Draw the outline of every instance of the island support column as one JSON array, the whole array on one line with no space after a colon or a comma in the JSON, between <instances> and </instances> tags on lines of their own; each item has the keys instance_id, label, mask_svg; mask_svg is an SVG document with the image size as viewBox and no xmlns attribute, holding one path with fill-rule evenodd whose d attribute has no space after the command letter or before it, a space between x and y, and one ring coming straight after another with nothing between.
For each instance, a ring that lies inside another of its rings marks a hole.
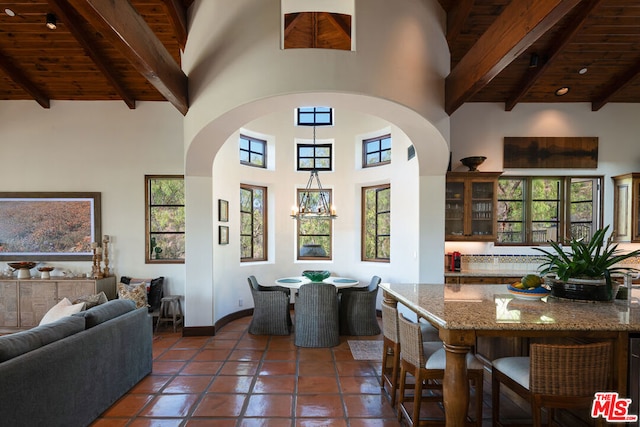
<instances>
[{"instance_id":1,"label":"island support column","mask_svg":"<svg viewBox=\"0 0 640 427\"><path fill-rule=\"evenodd\" d=\"M470 331L459 331L440 329L440 337L443 341L446 354L446 364L443 383L443 399L445 414L446 425L452 427L465 426L466 423L470 397L469 382L467 374L466 357L467 353L471 350L472 343L475 342L475 335ZM476 414L476 416L481 416L481 414Z\"/></svg>"}]
</instances>

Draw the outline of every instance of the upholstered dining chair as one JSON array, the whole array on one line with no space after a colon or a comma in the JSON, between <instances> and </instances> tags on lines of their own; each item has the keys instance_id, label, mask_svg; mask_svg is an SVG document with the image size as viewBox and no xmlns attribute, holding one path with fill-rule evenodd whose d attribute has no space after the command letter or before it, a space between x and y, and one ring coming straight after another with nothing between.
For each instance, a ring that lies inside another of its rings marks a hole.
<instances>
[{"instance_id":1,"label":"upholstered dining chair","mask_svg":"<svg viewBox=\"0 0 640 427\"><path fill-rule=\"evenodd\" d=\"M378 288L381 278L373 275L367 287L357 287L343 288L339 290L340 302L340 334L356 336L377 335L381 332L377 318L376 307Z\"/></svg>"},{"instance_id":2,"label":"upholstered dining chair","mask_svg":"<svg viewBox=\"0 0 640 427\"><path fill-rule=\"evenodd\" d=\"M289 294L280 290L262 290L258 287L254 287L252 281L248 280L254 303L254 307L252 319L248 330L250 334L259 335L290 335L292 322L290 316L290 312L289 308L290 300Z\"/></svg>"},{"instance_id":3,"label":"upholstered dining chair","mask_svg":"<svg viewBox=\"0 0 640 427\"><path fill-rule=\"evenodd\" d=\"M442 343L431 343L425 344L422 340L420 325L407 319L400 313L398 317L401 350L400 355L400 374L398 406L398 420L402 422L403 417L409 427L433 424L443 425L444 419L420 419L421 403L432 401L443 402L441 382L434 381L443 379L446 365L446 354ZM475 389L475 423L477 427L482 427L483 374L484 368L481 362L472 354L468 352L466 359L468 378ZM413 392L410 396L405 395L407 374L411 374L415 379L415 387ZM439 348L435 349L432 344L439 344ZM423 395L423 390L433 391Z\"/></svg>"},{"instance_id":4,"label":"upholstered dining chair","mask_svg":"<svg viewBox=\"0 0 640 427\"><path fill-rule=\"evenodd\" d=\"M396 398L400 366L400 354L401 348L399 334L398 311L396 307L389 304L383 300L381 305L382 317L383 347L382 363L381 382L381 388L388 387L391 407L395 407ZM438 342L438 348L442 347L442 343L439 339L438 334L438 330L428 323L419 322L423 343L434 342ZM429 344L430 348L434 346Z\"/></svg>"},{"instance_id":5,"label":"upholstered dining chair","mask_svg":"<svg viewBox=\"0 0 640 427\"><path fill-rule=\"evenodd\" d=\"M335 285L322 283L308 283L300 286L295 303L295 335L294 342L297 347L332 347L340 344L339 329L338 298Z\"/></svg>"},{"instance_id":6,"label":"upholstered dining chair","mask_svg":"<svg viewBox=\"0 0 640 427\"><path fill-rule=\"evenodd\" d=\"M547 408L549 425L554 417L554 408L585 408L590 410L595 392L610 390L609 373L612 356L612 342L600 342L600 343L563 345L555 344L530 344L530 357L506 357L497 359L492 362L492 410L493 426L502 425L500 421L500 386L503 384L531 403L533 426L540 426L542 421L541 408ZM584 415L589 417L589 412Z\"/></svg>"}]
</instances>

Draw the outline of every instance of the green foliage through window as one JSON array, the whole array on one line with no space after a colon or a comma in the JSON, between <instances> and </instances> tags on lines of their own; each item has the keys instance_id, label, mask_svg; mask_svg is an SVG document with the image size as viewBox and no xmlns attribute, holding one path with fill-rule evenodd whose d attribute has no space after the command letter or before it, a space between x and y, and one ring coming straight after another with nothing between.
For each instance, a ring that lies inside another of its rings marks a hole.
<instances>
[{"instance_id":1,"label":"green foliage through window","mask_svg":"<svg viewBox=\"0 0 640 427\"><path fill-rule=\"evenodd\" d=\"M146 231L147 236L145 262L150 263L183 263L185 258L185 212L184 177L180 175L152 176L148 174L145 178L147 212Z\"/></svg>"},{"instance_id":2,"label":"green foliage through window","mask_svg":"<svg viewBox=\"0 0 640 427\"><path fill-rule=\"evenodd\" d=\"M332 220L328 218L316 217L310 218L302 218L297 221L298 228L297 232L298 236L298 259L317 259L328 260L332 259ZM330 189L316 190L312 190L298 189L298 206L304 194L308 192L309 198L308 206L319 206L321 194L323 192L329 206L332 206L332 193ZM320 245L320 248L314 249L310 254L306 251L313 246L308 245Z\"/></svg>"},{"instance_id":3,"label":"green foliage through window","mask_svg":"<svg viewBox=\"0 0 640 427\"><path fill-rule=\"evenodd\" d=\"M366 187L362 187L362 261L390 262L390 183L385 185Z\"/></svg>"},{"instance_id":4,"label":"green foliage through window","mask_svg":"<svg viewBox=\"0 0 640 427\"><path fill-rule=\"evenodd\" d=\"M240 193L240 230L241 252L241 261L245 262L250 261L263 261L267 259L267 219L266 215L267 209L267 188L241 184Z\"/></svg>"},{"instance_id":5,"label":"green foliage through window","mask_svg":"<svg viewBox=\"0 0 640 427\"><path fill-rule=\"evenodd\" d=\"M301 171L308 170L323 170L328 171L332 170L332 163L331 159L332 155L332 144L298 144L297 147L298 165L297 169Z\"/></svg>"},{"instance_id":6,"label":"green foliage through window","mask_svg":"<svg viewBox=\"0 0 640 427\"><path fill-rule=\"evenodd\" d=\"M503 177L498 180L498 196L497 215L498 223L497 244L508 244L536 245L550 241L563 241L575 238L584 238L587 242L602 223L601 205L602 207L601 177Z\"/></svg>"}]
</instances>

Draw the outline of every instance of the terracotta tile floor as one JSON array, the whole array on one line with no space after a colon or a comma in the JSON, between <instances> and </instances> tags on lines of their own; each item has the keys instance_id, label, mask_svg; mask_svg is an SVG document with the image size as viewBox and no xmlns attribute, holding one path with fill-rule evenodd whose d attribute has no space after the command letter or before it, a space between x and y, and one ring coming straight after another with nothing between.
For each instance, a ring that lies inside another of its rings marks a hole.
<instances>
[{"instance_id":1,"label":"terracotta tile floor","mask_svg":"<svg viewBox=\"0 0 640 427\"><path fill-rule=\"evenodd\" d=\"M120 426L167 426L236 426L240 427L265 426L295 426L380 427L400 426L385 394L379 386L380 362L353 360L347 341L354 337L341 337L341 344L333 348L297 348L293 343L294 334L284 337L251 335L246 332L251 318L243 318L225 325L215 337L182 337L180 332L159 332L154 338L153 352L154 356L153 372L140 382L93 423L93 427ZM484 394L484 425L490 425L490 385L485 379ZM436 404L427 411L435 411L439 417L442 411ZM383 339L381 335L359 339ZM503 409L516 406L503 402Z\"/></svg>"}]
</instances>

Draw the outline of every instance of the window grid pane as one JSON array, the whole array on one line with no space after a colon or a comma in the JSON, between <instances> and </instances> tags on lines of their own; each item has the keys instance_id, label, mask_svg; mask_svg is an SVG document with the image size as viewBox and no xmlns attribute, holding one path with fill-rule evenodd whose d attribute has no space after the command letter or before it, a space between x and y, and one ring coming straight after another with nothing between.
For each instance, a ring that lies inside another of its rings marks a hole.
<instances>
[{"instance_id":1,"label":"window grid pane","mask_svg":"<svg viewBox=\"0 0 640 427\"><path fill-rule=\"evenodd\" d=\"M301 107L297 109L297 125L302 126L324 126L333 125L333 110L329 107Z\"/></svg>"},{"instance_id":2,"label":"window grid pane","mask_svg":"<svg viewBox=\"0 0 640 427\"><path fill-rule=\"evenodd\" d=\"M297 144L297 154L298 158L297 163L297 170L302 171L320 170L331 171L332 169L332 144Z\"/></svg>"},{"instance_id":3,"label":"window grid pane","mask_svg":"<svg viewBox=\"0 0 640 427\"><path fill-rule=\"evenodd\" d=\"M241 164L257 167L266 168L266 141L250 137L244 135L240 135L240 142L239 147Z\"/></svg>"},{"instance_id":4,"label":"window grid pane","mask_svg":"<svg viewBox=\"0 0 640 427\"><path fill-rule=\"evenodd\" d=\"M267 259L266 240L267 242L267 220L266 216L267 208L267 191L266 187L253 186L241 184L240 193L240 226L241 262L254 261L263 261Z\"/></svg>"},{"instance_id":5,"label":"window grid pane","mask_svg":"<svg viewBox=\"0 0 640 427\"><path fill-rule=\"evenodd\" d=\"M390 185L386 184L380 186L362 187L362 251L361 256L363 261L386 262L390 262L390 220L391 216L390 207Z\"/></svg>"},{"instance_id":6,"label":"window grid pane","mask_svg":"<svg viewBox=\"0 0 640 427\"><path fill-rule=\"evenodd\" d=\"M385 135L379 137L363 140L363 167L368 167L381 165L391 163L391 135Z\"/></svg>"},{"instance_id":7,"label":"window grid pane","mask_svg":"<svg viewBox=\"0 0 640 427\"><path fill-rule=\"evenodd\" d=\"M332 259L332 220L325 218L302 218L297 221L297 259L319 259L328 260ZM332 198L332 194L331 190L323 189L322 191L316 190L309 190L309 205L311 209L318 204L322 193L324 194L329 206L331 206ZM301 255L302 250L304 245L319 245L326 255ZM298 188L297 193L298 204L300 204L307 190Z\"/></svg>"},{"instance_id":8,"label":"window grid pane","mask_svg":"<svg viewBox=\"0 0 640 427\"><path fill-rule=\"evenodd\" d=\"M145 263L183 263L185 256L185 238L184 177L180 175L173 175L159 176L145 175L145 188L147 211L145 225Z\"/></svg>"}]
</instances>

